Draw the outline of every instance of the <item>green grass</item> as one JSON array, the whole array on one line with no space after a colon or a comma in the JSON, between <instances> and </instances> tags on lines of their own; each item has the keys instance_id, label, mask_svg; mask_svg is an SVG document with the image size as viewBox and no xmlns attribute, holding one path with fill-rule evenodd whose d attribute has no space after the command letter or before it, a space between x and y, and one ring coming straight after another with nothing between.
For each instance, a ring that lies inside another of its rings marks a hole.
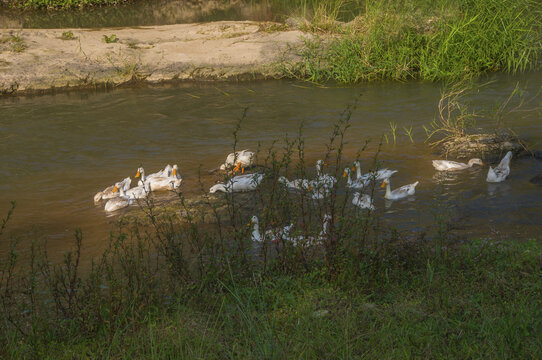
<instances>
[{"instance_id":1,"label":"green grass","mask_svg":"<svg viewBox=\"0 0 542 360\"><path fill-rule=\"evenodd\" d=\"M404 80L419 79L434 81L441 80L457 80L476 76L488 72L500 71L512 73L525 71L539 66L539 57L541 48L540 15L542 11L542 3L529 0L510 0L402 1L384 1L368 2L364 13L349 24L341 28L344 34L330 40L327 36L316 40L308 40L302 52L303 64L285 70L286 74L317 82L333 80L344 83L352 83L382 79Z\"/></svg>"},{"instance_id":2,"label":"green grass","mask_svg":"<svg viewBox=\"0 0 542 360\"><path fill-rule=\"evenodd\" d=\"M352 282L348 279L332 284L323 279L317 271L297 277L260 278L247 283L223 285L217 292L194 292L173 300L166 312L148 310L138 321L113 331L101 330L91 337L80 335L73 328L73 334L60 341L33 344L17 341L16 337L8 339L3 355L15 358L33 356L40 358L70 359L74 358L218 359L231 358L253 359L316 358L385 358L392 359L423 358L536 359L542 357L542 300L540 296L542 289L542 247L538 241L497 243L476 241L448 254L449 258L440 262L428 261L425 266L399 268L389 267L386 272L375 274L367 273L364 278ZM50 334L44 335L54 337L54 329L49 329Z\"/></svg>"},{"instance_id":3,"label":"green grass","mask_svg":"<svg viewBox=\"0 0 542 360\"><path fill-rule=\"evenodd\" d=\"M130 0L8 0L4 2L7 6L11 7L27 9L62 9L77 8L97 6L108 6L117 5L125 2Z\"/></svg>"}]
</instances>

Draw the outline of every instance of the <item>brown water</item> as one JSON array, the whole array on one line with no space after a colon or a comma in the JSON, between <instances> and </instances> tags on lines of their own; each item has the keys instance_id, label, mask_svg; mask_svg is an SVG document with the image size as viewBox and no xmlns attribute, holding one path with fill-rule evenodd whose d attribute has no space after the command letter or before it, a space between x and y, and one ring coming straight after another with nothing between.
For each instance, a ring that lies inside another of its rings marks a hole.
<instances>
[{"instance_id":1,"label":"brown water","mask_svg":"<svg viewBox=\"0 0 542 360\"><path fill-rule=\"evenodd\" d=\"M74 228L82 227L87 251L96 254L107 244L107 235L118 217L107 217L102 206L95 206L92 199L97 191L127 176L134 176L138 166L143 165L148 172L154 172L168 163L177 163L185 180L184 189L190 194L196 182L199 165L205 171L219 165L231 148L234 127L244 108L249 107L247 120L241 125L239 148L255 148L258 142L267 145L287 134L294 137L300 123L304 121L308 160L313 161L321 156L333 125L345 107L361 94L347 138L346 155L352 159L368 138L373 140L362 158L367 165L384 131L392 139L389 122L398 124L397 143L384 144L380 157L385 166L399 170L392 180L393 187L420 180L415 197L387 206L380 192L375 202L379 213L401 229L422 230L433 223L438 209L446 208L456 227L469 237L532 238L542 234L542 187L531 184L528 179L542 172L542 161L531 158L513 159L510 178L502 184L486 184L487 167L446 175L436 173L431 165L431 149L423 143L425 135L422 125L429 124L435 115L440 85L414 82L369 84L356 87L317 87L288 81L272 81L240 84L189 84L167 88L124 89L107 92L75 92L45 96L0 98L0 217L8 211L10 199L19 203L9 230L14 234L47 239L53 251L61 252L70 247ZM518 81L528 94L536 94L542 86L542 72L516 77L496 76L495 82L485 87L471 100L479 106L492 106L510 93ZM538 113L515 113L506 118L509 125L538 149L542 148L542 122ZM402 129L411 126L413 130L413 145ZM478 125L483 128L493 128L490 120L479 120Z\"/></svg>"}]
</instances>

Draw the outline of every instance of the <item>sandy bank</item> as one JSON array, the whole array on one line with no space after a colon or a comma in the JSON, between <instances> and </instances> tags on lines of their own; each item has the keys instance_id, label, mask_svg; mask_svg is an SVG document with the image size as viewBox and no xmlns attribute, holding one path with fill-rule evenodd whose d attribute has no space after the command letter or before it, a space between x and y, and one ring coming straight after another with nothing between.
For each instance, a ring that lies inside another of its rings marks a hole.
<instances>
[{"instance_id":1,"label":"sandy bank","mask_svg":"<svg viewBox=\"0 0 542 360\"><path fill-rule=\"evenodd\" d=\"M61 88L75 88L105 86L117 86L136 81L140 82L157 83L179 80L235 80L276 77L281 75L277 64L283 61L296 61L295 48L302 43L304 34L299 31L268 31L268 24L253 22L228 22L222 22L129 28L75 29L56 29L2 30L0 46L0 94L11 94L46 91ZM106 43L103 38L115 34L117 42ZM69 31L73 32L73 39L67 40L62 34Z\"/></svg>"}]
</instances>

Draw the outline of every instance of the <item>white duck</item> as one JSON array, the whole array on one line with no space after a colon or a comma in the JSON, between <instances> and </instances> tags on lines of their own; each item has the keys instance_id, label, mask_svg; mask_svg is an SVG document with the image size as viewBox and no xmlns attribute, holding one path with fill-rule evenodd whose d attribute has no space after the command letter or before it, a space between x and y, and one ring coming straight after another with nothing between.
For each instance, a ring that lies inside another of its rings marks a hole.
<instances>
[{"instance_id":1,"label":"white duck","mask_svg":"<svg viewBox=\"0 0 542 360\"><path fill-rule=\"evenodd\" d=\"M152 174L148 175L147 174L147 178L158 177L168 177L170 176L173 169L173 167L169 164L167 164L164 169Z\"/></svg>"},{"instance_id":2,"label":"white duck","mask_svg":"<svg viewBox=\"0 0 542 360\"><path fill-rule=\"evenodd\" d=\"M352 180L351 175L351 169L348 167L344 169L343 176L347 178L347 187L355 189L362 189L366 187L369 184L370 180L368 179L364 179L363 177L359 179Z\"/></svg>"},{"instance_id":3,"label":"white duck","mask_svg":"<svg viewBox=\"0 0 542 360\"><path fill-rule=\"evenodd\" d=\"M381 169L374 171L369 172L366 174L361 175L361 164L358 160L354 162L354 166L356 169L356 177L357 181L362 180L372 181L389 179L391 176L397 172L397 170L392 170L384 168L385 169Z\"/></svg>"},{"instance_id":4,"label":"white duck","mask_svg":"<svg viewBox=\"0 0 542 360\"><path fill-rule=\"evenodd\" d=\"M289 233L293 226L293 224L290 224L281 229L282 228L268 230L262 235L259 229L259 220L257 216L253 216L247 226L252 226L253 228L251 236L251 241L262 243L266 238L276 243L281 239L287 238Z\"/></svg>"},{"instance_id":5,"label":"white duck","mask_svg":"<svg viewBox=\"0 0 542 360\"><path fill-rule=\"evenodd\" d=\"M127 197L124 190L124 186L123 182L119 182L114 185L115 192L119 191L119 196L111 199L106 202L104 209L106 212L110 212L115 211L128 206L132 204L134 200Z\"/></svg>"},{"instance_id":6,"label":"white duck","mask_svg":"<svg viewBox=\"0 0 542 360\"><path fill-rule=\"evenodd\" d=\"M322 160L317 160L316 165L316 170L317 176L315 180L318 183L324 186L329 188L333 187L337 180L336 178L328 174L324 173L323 172L323 167L327 164Z\"/></svg>"},{"instance_id":7,"label":"white duck","mask_svg":"<svg viewBox=\"0 0 542 360\"><path fill-rule=\"evenodd\" d=\"M474 165L478 165L483 166L484 164L481 159L474 158L469 160L467 164L459 162L454 161L442 160L433 160L432 163L434 167L437 171L455 171L464 170L470 168Z\"/></svg>"},{"instance_id":8,"label":"white duck","mask_svg":"<svg viewBox=\"0 0 542 360\"><path fill-rule=\"evenodd\" d=\"M105 200L117 197L119 196L119 193L112 191L115 187L115 185L111 185L102 191L97 193L94 197L94 202L95 204L99 203L100 200ZM132 178L128 177L121 182L119 183L123 183L124 190L128 190L130 187L131 183L131 179Z\"/></svg>"},{"instance_id":9,"label":"white duck","mask_svg":"<svg viewBox=\"0 0 542 360\"><path fill-rule=\"evenodd\" d=\"M238 170L246 168L254 165L255 153L247 149L239 151L234 153L230 153L227 157L225 163L220 166L220 170L224 170L235 167Z\"/></svg>"},{"instance_id":10,"label":"white duck","mask_svg":"<svg viewBox=\"0 0 542 360\"><path fill-rule=\"evenodd\" d=\"M366 194L362 194L358 192L356 192L353 197L352 204L360 208L360 209L364 209L375 210L375 208L373 204L372 205L372 200L370 196Z\"/></svg>"},{"instance_id":11,"label":"white duck","mask_svg":"<svg viewBox=\"0 0 542 360\"><path fill-rule=\"evenodd\" d=\"M140 186L145 183L149 183L150 191L171 190L177 189L181 185L182 179L178 178L176 173L176 169L172 168L171 176L167 177L158 177L160 176L147 177L143 168L139 167L135 176L136 177L142 177L138 184Z\"/></svg>"},{"instance_id":12,"label":"white duck","mask_svg":"<svg viewBox=\"0 0 542 360\"><path fill-rule=\"evenodd\" d=\"M210 188L210 193L214 193L218 191L225 192L225 193L238 192L252 191L256 189L263 179L264 174L257 173L255 174L250 174L235 176L225 183L222 183L214 185Z\"/></svg>"},{"instance_id":13,"label":"white duck","mask_svg":"<svg viewBox=\"0 0 542 360\"><path fill-rule=\"evenodd\" d=\"M356 167L356 178L358 181L363 180L369 180L367 181L374 180L372 181L389 179L392 175L398 172L397 170L392 170L385 168L370 172L362 175L361 170L361 165L359 161L355 161L354 164L355 169Z\"/></svg>"},{"instance_id":14,"label":"white duck","mask_svg":"<svg viewBox=\"0 0 542 360\"><path fill-rule=\"evenodd\" d=\"M287 187L291 189L296 190L307 192L312 199L322 199L328 195L329 195L330 189L326 185L315 180L301 179L295 179L290 181L282 175L278 180L278 181Z\"/></svg>"},{"instance_id":15,"label":"white duck","mask_svg":"<svg viewBox=\"0 0 542 360\"><path fill-rule=\"evenodd\" d=\"M415 188L419 183L418 181L412 184L406 185L392 191L390 187L390 179L385 179L380 187L386 187L386 191L385 198L389 200L396 200L404 198L415 194Z\"/></svg>"},{"instance_id":16,"label":"white duck","mask_svg":"<svg viewBox=\"0 0 542 360\"><path fill-rule=\"evenodd\" d=\"M124 192L126 197L130 199L140 199L145 198L149 195L151 191L150 182L145 182L143 186L140 186L129 189Z\"/></svg>"},{"instance_id":17,"label":"white duck","mask_svg":"<svg viewBox=\"0 0 542 360\"><path fill-rule=\"evenodd\" d=\"M507 178L510 173L510 164L513 153L510 150L504 157L501 161L498 166L494 168L490 167L488 173L486 181L489 182L502 182Z\"/></svg>"},{"instance_id":18,"label":"white duck","mask_svg":"<svg viewBox=\"0 0 542 360\"><path fill-rule=\"evenodd\" d=\"M329 225L332 219L331 215L326 214L323 218L322 229L317 237L311 236L297 235L289 236L289 232L285 237L285 239L293 243L294 246L301 245L313 245L322 244L325 240L327 238L328 234Z\"/></svg>"}]
</instances>

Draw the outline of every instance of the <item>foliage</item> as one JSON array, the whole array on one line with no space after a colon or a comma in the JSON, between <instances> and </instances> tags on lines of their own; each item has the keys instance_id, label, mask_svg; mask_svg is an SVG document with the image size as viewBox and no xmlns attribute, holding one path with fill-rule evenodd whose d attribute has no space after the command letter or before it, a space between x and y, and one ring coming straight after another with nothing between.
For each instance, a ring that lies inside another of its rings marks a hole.
<instances>
[{"instance_id":1,"label":"foliage","mask_svg":"<svg viewBox=\"0 0 542 360\"><path fill-rule=\"evenodd\" d=\"M124 2L129 0L7 0L8 6L21 8L34 9L60 9L89 7L93 6L116 5Z\"/></svg>"},{"instance_id":2,"label":"foliage","mask_svg":"<svg viewBox=\"0 0 542 360\"><path fill-rule=\"evenodd\" d=\"M110 43L114 43L118 41L118 39L115 34L108 35L110 36L104 34L102 39L103 39L104 42L109 44Z\"/></svg>"},{"instance_id":3,"label":"foliage","mask_svg":"<svg viewBox=\"0 0 542 360\"><path fill-rule=\"evenodd\" d=\"M73 40L75 39L74 35L72 31L64 31L61 36L61 39L66 40Z\"/></svg>"}]
</instances>

